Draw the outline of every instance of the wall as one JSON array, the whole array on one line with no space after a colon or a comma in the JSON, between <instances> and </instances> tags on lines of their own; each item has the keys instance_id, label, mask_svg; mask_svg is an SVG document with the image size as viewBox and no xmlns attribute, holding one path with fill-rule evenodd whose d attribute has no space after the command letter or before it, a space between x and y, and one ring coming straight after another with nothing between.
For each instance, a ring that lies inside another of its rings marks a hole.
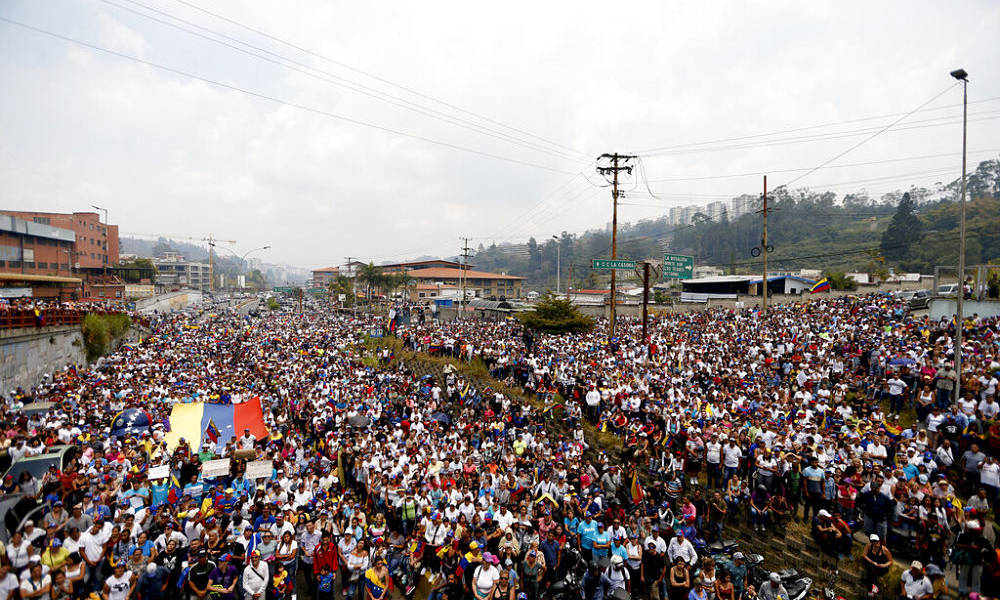
<instances>
[{"instance_id":1,"label":"wall","mask_svg":"<svg viewBox=\"0 0 1000 600\"><path fill-rule=\"evenodd\" d=\"M71 364L86 365L86 360L81 330L78 326L27 328L7 330L0 332L0 392L7 393L19 387L29 390L41 380L42 376Z\"/></svg>"},{"instance_id":2,"label":"wall","mask_svg":"<svg viewBox=\"0 0 1000 600\"><path fill-rule=\"evenodd\" d=\"M976 313L981 317L992 317L1000 315L1000 301L994 300L967 300L963 302L963 313L965 317L970 317ZM932 320L939 320L944 317L953 317L957 312L957 300L953 298L932 298L929 303L929 315Z\"/></svg>"},{"instance_id":3,"label":"wall","mask_svg":"<svg viewBox=\"0 0 1000 600\"><path fill-rule=\"evenodd\" d=\"M182 309L194 302L200 302L202 297L202 292L197 290L184 290L186 291L173 292L157 296L144 300L139 301L136 306L139 311L145 314L156 312L164 313Z\"/></svg>"}]
</instances>

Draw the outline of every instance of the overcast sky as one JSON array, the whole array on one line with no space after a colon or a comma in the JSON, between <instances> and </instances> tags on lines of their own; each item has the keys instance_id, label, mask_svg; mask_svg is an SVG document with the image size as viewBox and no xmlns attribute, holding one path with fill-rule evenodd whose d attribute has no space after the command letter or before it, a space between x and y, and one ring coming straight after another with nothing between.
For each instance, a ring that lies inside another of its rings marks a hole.
<instances>
[{"instance_id":1,"label":"overcast sky","mask_svg":"<svg viewBox=\"0 0 1000 600\"><path fill-rule=\"evenodd\" d=\"M386 2L159 0L3 0L0 17L171 69L166 70L0 21L0 193L8 209L70 211L103 205L124 232L235 239L238 253L269 243L273 248L262 259L305 267L338 264L348 255L379 261L429 254L455 255L466 235L474 245L601 227L610 220L610 194L594 171L594 157L603 152L640 152L655 199L639 184L619 213L623 222L658 216L673 207L761 191L761 176L718 177L767 171L771 187L794 180L936 96L941 96L888 131L793 184L845 193L865 189L874 196L898 188L950 180L960 175L961 91L947 73L960 66L970 72L970 165L1000 155L999 2L881 2Z\"/></svg>"}]
</instances>

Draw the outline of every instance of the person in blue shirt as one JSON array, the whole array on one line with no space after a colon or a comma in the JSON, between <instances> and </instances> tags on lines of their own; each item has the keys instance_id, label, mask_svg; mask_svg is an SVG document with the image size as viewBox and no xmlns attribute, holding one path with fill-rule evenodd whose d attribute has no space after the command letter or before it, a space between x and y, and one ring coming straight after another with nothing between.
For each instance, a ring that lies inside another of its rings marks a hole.
<instances>
[{"instance_id":1,"label":"person in blue shirt","mask_svg":"<svg viewBox=\"0 0 1000 600\"><path fill-rule=\"evenodd\" d=\"M810 508L815 516L823 506L823 497L825 489L825 473L819 466L817 457L810 457L809 466L802 470L802 475L805 480L805 497L803 517L803 521L809 521Z\"/></svg>"},{"instance_id":2,"label":"person in blue shirt","mask_svg":"<svg viewBox=\"0 0 1000 600\"><path fill-rule=\"evenodd\" d=\"M593 551L593 538L597 531L597 524L594 520L592 515L587 515L584 521L580 522L576 531L578 538L578 544L584 557L587 561L591 560Z\"/></svg>"},{"instance_id":3,"label":"person in blue shirt","mask_svg":"<svg viewBox=\"0 0 1000 600\"><path fill-rule=\"evenodd\" d=\"M275 523L275 519L272 513L272 506L269 504L265 504L261 515L256 518L253 525L255 531L261 531L262 526L268 528Z\"/></svg>"},{"instance_id":4,"label":"person in blue shirt","mask_svg":"<svg viewBox=\"0 0 1000 600\"><path fill-rule=\"evenodd\" d=\"M151 507L154 509L168 502L168 497L170 486L165 479L158 480L151 487L151 495L150 493Z\"/></svg>"},{"instance_id":5,"label":"person in blue shirt","mask_svg":"<svg viewBox=\"0 0 1000 600\"><path fill-rule=\"evenodd\" d=\"M603 522L597 522L597 530L592 536L592 556L595 561L608 556L610 552L611 536L610 532L606 530L605 526Z\"/></svg>"},{"instance_id":6,"label":"person in blue shirt","mask_svg":"<svg viewBox=\"0 0 1000 600\"><path fill-rule=\"evenodd\" d=\"M323 564L321 570L316 579L317 591L317 598L320 600L333 600L334 596L334 590L335 574L331 573L329 565Z\"/></svg>"}]
</instances>

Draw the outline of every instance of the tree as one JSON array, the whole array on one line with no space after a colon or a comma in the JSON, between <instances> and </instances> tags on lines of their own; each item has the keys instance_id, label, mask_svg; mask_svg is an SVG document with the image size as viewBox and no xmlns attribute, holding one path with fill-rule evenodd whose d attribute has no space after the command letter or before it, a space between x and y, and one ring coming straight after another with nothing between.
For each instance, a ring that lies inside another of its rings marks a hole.
<instances>
[{"instance_id":1,"label":"tree","mask_svg":"<svg viewBox=\"0 0 1000 600\"><path fill-rule=\"evenodd\" d=\"M836 290L854 290L857 288L857 284L853 278L847 276L844 272L832 271L825 271L824 276L829 281L831 289Z\"/></svg>"},{"instance_id":2,"label":"tree","mask_svg":"<svg viewBox=\"0 0 1000 600\"><path fill-rule=\"evenodd\" d=\"M360 266L357 270L356 276L360 282L364 285L366 299L370 302L371 296L371 292L373 288L377 289L383 285L384 279L383 271L381 267L376 266L372 263Z\"/></svg>"},{"instance_id":3,"label":"tree","mask_svg":"<svg viewBox=\"0 0 1000 600\"><path fill-rule=\"evenodd\" d=\"M338 275L336 279L327 284L332 296L333 294L340 295L345 295L344 306L353 306L356 302L356 298L353 287L353 281L349 278L343 275Z\"/></svg>"},{"instance_id":4,"label":"tree","mask_svg":"<svg viewBox=\"0 0 1000 600\"><path fill-rule=\"evenodd\" d=\"M881 247L886 259L893 261L904 260L909 254L911 245L920 240L923 230L923 224L915 213L915 204L909 192L905 192L900 200L895 213L887 229L882 235Z\"/></svg>"},{"instance_id":5,"label":"tree","mask_svg":"<svg viewBox=\"0 0 1000 600\"><path fill-rule=\"evenodd\" d=\"M573 333L589 331L594 327L594 319L580 313L578 308L567 298L556 297L550 290L534 305L535 311L522 313L517 316L524 326L535 331L547 333Z\"/></svg>"},{"instance_id":6,"label":"tree","mask_svg":"<svg viewBox=\"0 0 1000 600\"><path fill-rule=\"evenodd\" d=\"M259 269L254 269L246 275L246 283L247 287L258 288L258 289L266 287L266 279Z\"/></svg>"}]
</instances>

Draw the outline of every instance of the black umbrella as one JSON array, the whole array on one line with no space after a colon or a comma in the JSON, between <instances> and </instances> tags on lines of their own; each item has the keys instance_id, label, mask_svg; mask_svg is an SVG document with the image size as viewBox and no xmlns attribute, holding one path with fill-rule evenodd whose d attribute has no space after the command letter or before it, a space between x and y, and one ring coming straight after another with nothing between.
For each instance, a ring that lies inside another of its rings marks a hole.
<instances>
[{"instance_id":1,"label":"black umbrella","mask_svg":"<svg viewBox=\"0 0 1000 600\"><path fill-rule=\"evenodd\" d=\"M370 418L364 415L358 415L351 417L348 421L351 426L358 427L368 427L371 423Z\"/></svg>"},{"instance_id":2,"label":"black umbrella","mask_svg":"<svg viewBox=\"0 0 1000 600\"><path fill-rule=\"evenodd\" d=\"M451 424L451 417L445 413L441 412L437 412L432 415L431 419L439 422L445 424Z\"/></svg>"}]
</instances>

